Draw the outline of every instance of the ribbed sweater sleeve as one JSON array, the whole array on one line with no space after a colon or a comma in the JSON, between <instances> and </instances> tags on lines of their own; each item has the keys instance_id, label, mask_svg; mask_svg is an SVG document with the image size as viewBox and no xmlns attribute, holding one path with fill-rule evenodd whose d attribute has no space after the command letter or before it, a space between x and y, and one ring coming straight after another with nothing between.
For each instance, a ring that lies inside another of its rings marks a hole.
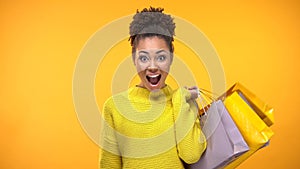
<instances>
[{"instance_id":1,"label":"ribbed sweater sleeve","mask_svg":"<svg viewBox=\"0 0 300 169\"><path fill-rule=\"evenodd\" d=\"M112 169L110 168L117 169L121 169L122 167L122 159L119 152L118 144L115 133L114 120L112 115L113 115L112 111L113 111L112 107L114 107L111 99L109 99L104 105L103 112L102 110L103 116L104 121L101 121L101 143L99 163L100 163L100 169Z\"/></svg>"},{"instance_id":2,"label":"ribbed sweater sleeve","mask_svg":"<svg viewBox=\"0 0 300 169\"><path fill-rule=\"evenodd\" d=\"M206 140L204 135L201 130L199 121L197 117L197 108L194 102L191 98L191 95L189 91L183 88L181 88L174 92L172 100L175 120L175 133L177 144L178 153L180 158L185 162L189 164L197 162L206 148Z\"/></svg>"}]
</instances>

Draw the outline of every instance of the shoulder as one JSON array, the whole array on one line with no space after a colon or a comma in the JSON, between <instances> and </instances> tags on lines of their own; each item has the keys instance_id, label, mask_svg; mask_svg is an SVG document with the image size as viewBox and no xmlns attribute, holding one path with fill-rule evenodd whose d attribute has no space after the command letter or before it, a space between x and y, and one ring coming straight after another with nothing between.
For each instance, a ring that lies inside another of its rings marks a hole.
<instances>
[{"instance_id":1,"label":"shoulder","mask_svg":"<svg viewBox=\"0 0 300 169\"><path fill-rule=\"evenodd\" d=\"M171 100L182 100L187 101L191 99L191 93L186 89L182 87L179 88L175 90L174 89L173 95L173 99Z\"/></svg>"},{"instance_id":2,"label":"shoulder","mask_svg":"<svg viewBox=\"0 0 300 169\"><path fill-rule=\"evenodd\" d=\"M124 101L127 97L128 99L127 92L128 94L128 90L121 92L113 95L108 98L104 103L104 109L111 109L115 107L115 105L122 102L122 100Z\"/></svg>"}]
</instances>

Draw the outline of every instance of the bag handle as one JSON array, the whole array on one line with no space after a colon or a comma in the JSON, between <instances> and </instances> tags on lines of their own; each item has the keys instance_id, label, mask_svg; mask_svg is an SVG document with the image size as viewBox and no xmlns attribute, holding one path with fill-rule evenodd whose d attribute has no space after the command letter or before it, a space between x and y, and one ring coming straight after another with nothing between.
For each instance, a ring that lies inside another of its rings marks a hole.
<instances>
[{"instance_id":1,"label":"bag handle","mask_svg":"<svg viewBox=\"0 0 300 169\"><path fill-rule=\"evenodd\" d=\"M214 103L217 100L216 97L218 95L208 90L201 88L196 89L198 90L198 98L197 100L200 105L201 105L201 109L199 109L199 115L201 119L201 116L206 115L207 115L207 111L210 107L213 101Z\"/></svg>"}]
</instances>

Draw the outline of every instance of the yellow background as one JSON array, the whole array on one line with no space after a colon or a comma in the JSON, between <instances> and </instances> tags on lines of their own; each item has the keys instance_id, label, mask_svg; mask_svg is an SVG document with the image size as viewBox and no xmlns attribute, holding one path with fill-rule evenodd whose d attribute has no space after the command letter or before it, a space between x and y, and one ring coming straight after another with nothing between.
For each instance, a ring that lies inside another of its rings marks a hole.
<instances>
[{"instance_id":1,"label":"yellow background","mask_svg":"<svg viewBox=\"0 0 300 169\"><path fill-rule=\"evenodd\" d=\"M104 25L123 16L133 14L136 10L151 5L164 7L166 12L182 17L191 22L204 32L212 42L221 58L226 76L227 87L231 86L234 82L239 81L256 94L275 108L275 125L271 127L276 132L269 146L259 151L237 168L243 169L264 168L295 168L300 167L298 155L300 150L299 141L299 96L300 68L299 63L300 25L299 21L300 5L297 0L259 1L241 2L237 0L231 1L167 0L79 1L39 1L35 0L21 1L11 1L5 0L0 2L0 41L1 45L0 56L0 120L1 136L0 143L1 155L0 168L7 169L28 168L32 169L49 168L97 169L98 163L98 147L90 140L81 127L74 110L72 98L72 80L75 63L80 51L90 36Z\"/></svg>"}]
</instances>

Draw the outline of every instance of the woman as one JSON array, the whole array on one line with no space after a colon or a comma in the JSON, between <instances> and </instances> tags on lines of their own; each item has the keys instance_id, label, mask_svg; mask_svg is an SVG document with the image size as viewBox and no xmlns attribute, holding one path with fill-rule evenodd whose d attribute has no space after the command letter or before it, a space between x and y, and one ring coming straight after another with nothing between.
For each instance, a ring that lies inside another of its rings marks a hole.
<instances>
[{"instance_id":1,"label":"woman","mask_svg":"<svg viewBox=\"0 0 300 169\"><path fill-rule=\"evenodd\" d=\"M175 25L170 15L164 14L162 8L151 8L137 11L130 25L130 40L132 48L132 58L141 82L137 85L128 89L128 91L118 94L108 99L105 103L103 113L104 121L102 125L100 160L100 168L180 168L184 168L184 164L197 162L206 147L206 143L197 118L197 109L193 101L198 97L197 88L193 87L188 89L182 88L173 91L165 82L172 63L174 49L173 45Z\"/></svg>"}]
</instances>

